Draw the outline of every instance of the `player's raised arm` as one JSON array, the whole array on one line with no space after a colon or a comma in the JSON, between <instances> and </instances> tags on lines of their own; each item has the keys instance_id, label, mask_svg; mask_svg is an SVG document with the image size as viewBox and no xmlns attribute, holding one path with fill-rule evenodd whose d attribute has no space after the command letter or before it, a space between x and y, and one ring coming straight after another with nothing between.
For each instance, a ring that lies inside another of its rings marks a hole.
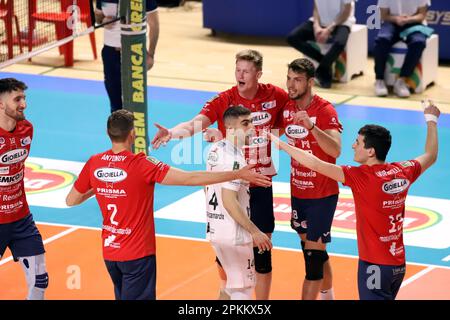
<instances>
[{"instance_id":1,"label":"player's raised arm","mask_svg":"<svg viewBox=\"0 0 450 320\"><path fill-rule=\"evenodd\" d=\"M425 148L425 153L419 156L415 159L421 164L422 173L426 170L437 160L438 150L437 122L440 115L440 110L429 100L429 104L425 107L424 112L425 119L427 124L427 134Z\"/></svg>"},{"instance_id":2,"label":"player's raised arm","mask_svg":"<svg viewBox=\"0 0 450 320\"><path fill-rule=\"evenodd\" d=\"M151 143L153 149L157 149L172 139L180 139L184 138L189 137L205 129L212 124L210 120L206 115L199 114L190 120L186 122L182 122L170 129L164 127L160 125L155 123L155 125L158 129Z\"/></svg>"},{"instance_id":3,"label":"player's raised arm","mask_svg":"<svg viewBox=\"0 0 450 320\"><path fill-rule=\"evenodd\" d=\"M279 149L284 151L297 161L306 167L310 169L320 173L326 176L339 182L345 182L345 179L343 171L341 167L321 160L315 156L303 150L294 147L282 141L277 137L271 133L269 133L270 138L275 144Z\"/></svg>"},{"instance_id":4,"label":"player's raised arm","mask_svg":"<svg viewBox=\"0 0 450 320\"><path fill-rule=\"evenodd\" d=\"M241 179L248 181L259 186L267 187L271 185L271 179L253 171L254 165L248 165L239 170L218 172L196 171L185 171L171 167L164 179L161 183L167 185L177 185L192 186L207 185L219 183L232 180Z\"/></svg>"}]
</instances>

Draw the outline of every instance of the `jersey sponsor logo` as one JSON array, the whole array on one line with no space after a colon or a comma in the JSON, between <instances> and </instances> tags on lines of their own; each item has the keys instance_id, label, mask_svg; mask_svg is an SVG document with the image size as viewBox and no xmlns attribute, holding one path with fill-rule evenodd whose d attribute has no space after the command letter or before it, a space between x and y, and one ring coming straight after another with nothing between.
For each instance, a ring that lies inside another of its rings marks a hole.
<instances>
[{"instance_id":1,"label":"jersey sponsor logo","mask_svg":"<svg viewBox=\"0 0 450 320\"><path fill-rule=\"evenodd\" d=\"M60 170L50 169L43 169L43 166L33 163L26 162L25 167L25 173L24 182L25 190L27 194L33 194L53 191L64 188L73 183L76 177L75 175L69 172Z\"/></svg>"},{"instance_id":2,"label":"jersey sponsor logo","mask_svg":"<svg viewBox=\"0 0 450 320\"><path fill-rule=\"evenodd\" d=\"M151 156L147 156L147 160L153 164L156 165L158 165L161 161L156 158Z\"/></svg>"},{"instance_id":3,"label":"jersey sponsor logo","mask_svg":"<svg viewBox=\"0 0 450 320\"><path fill-rule=\"evenodd\" d=\"M96 190L98 194L116 195L120 195L119 196L125 195L126 197L126 193L125 190L121 189L102 188L97 188Z\"/></svg>"},{"instance_id":4,"label":"jersey sponsor logo","mask_svg":"<svg viewBox=\"0 0 450 320\"><path fill-rule=\"evenodd\" d=\"M384 193L391 194L396 194L400 193L404 191L409 187L410 183L408 179L394 179L391 181L387 182L382 185L382 189Z\"/></svg>"},{"instance_id":5,"label":"jersey sponsor logo","mask_svg":"<svg viewBox=\"0 0 450 320\"><path fill-rule=\"evenodd\" d=\"M261 104L262 108L262 110L268 110L276 107L276 100L272 100L274 101L264 102Z\"/></svg>"},{"instance_id":6,"label":"jersey sponsor logo","mask_svg":"<svg viewBox=\"0 0 450 320\"><path fill-rule=\"evenodd\" d=\"M7 201L11 201L15 200L19 198L23 195L23 191L21 190L20 189L17 193L10 195L3 195L2 200L2 201L6 202Z\"/></svg>"},{"instance_id":7,"label":"jersey sponsor logo","mask_svg":"<svg viewBox=\"0 0 450 320\"><path fill-rule=\"evenodd\" d=\"M9 174L9 167L0 167L0 174Z\"/></svg>"},{"instance_id":8,"label":"jersey sponsor logo","mask_svg":"<svg viewBox=\"0 0 450 320\"><path fill-rule=\"evenodd\" d=\"M22 147L23 145L23 147L31 144L31 140L32 141L30 136L27 136L27 137L20 139L20 143Z\"/></svg>"},{"instance_id":9,"label":"jersey sponsor logo","mask_svg":"<svg viewBox=\"0 0 450 320\"><path fill-rule=\"evenodd\" d=\"M128 228L128 227L124 229L122 228L115 228L114 226L108 225L104 225L103 224L102 229L112 233L115 234L125 235L129 235L132 233L132 229Z\"/></svg>"},{"instance_id":10,"label":"jersey sponsor logo","mask_svg":"<svg viewBox=\"0 0 450 320\"><path fill-rule=\"evenodd\" d=\"M414 166L414 163L411 161L402 161L404 162L400 162L400 165L403 167L410 167Z\"/></svg>"},{"instance_id":11,"label":"jersey sponsor logo","mask_svg":"<svg viewBox=\"0 0 450 320\"><path fill-rule=\"evenodd\" d=\"M4 204L0 205L0 211L14 211L19 208L23 207L23 201L17 201L17 202L10 204Z\"/></svg>"},{"instance_id":12,"label":"jersey sponsor logo","mask_svg":"<svg viewBox=\"0 0 450 320\"><path fill-rule=\"evenodd\" d=\"M254 112L251 114L252 120L252 124L255 125L262 125L267 123L270 122L270 121L272 117L270 113L266 112Z\"/></svg>"},{"instance_id":13,"label":"jersey sponsor logo","mask_svg":"<svg viewBox=\"0 0 450 320\"><path fill-rule=\"evenodd\" d=\"M210 219L220 220L224 220L225 218L224 214L220 213L215 213L207 211L207 217ZM209 229L211 229L209 223L208 221L208 225ZM208 231L211 232L211 231L212 230Z\"/></svg>"},{"instance_id":14,"label":"jersey sponsor logo","mask_svg":"<svg viewBox=\"0 0 450 320\"><path fill-rule=\"evenodd\" d=\"M401 172L401 169L395 167L387 171L385 170L379 171L375 173L378 177L385 177L390 175L394 175Z\"/></svg>"},{"instance_id":15,"label":"jersey sponsor logo","mask_svg":"<svg viewBox=\"0 0 450 320\"><path fill-rule=\"evenodd\" d=\"M292 179L293 184L294 184L300 187L314 187L314 185L312 181L307 181L295 179Z\"/></svg>"},{"instance_id":16,"label":"jersey sponsor logo","mask_svg":"<svg viewBox=\"0 0 450 320\"><path fill-rule=\"evenodd\" d=\"M120 248L120 244L114 242L116 238L116 235L111 235L106 238L105 237L104 243L104 247Z\"/></svg>"},{"instance_id":17,"label":"jersey sponsor logo","mask_svg":"<svg viewBox=\"0 0 450 320\"><path fill-rule=\"evenodd\" d=\"M10 151L3 153L0 157L0 164L7 165L14 164L23 161L27 158L28 154L28 150L23 148L19 148L19 149L10 150Z\"/></svg>"},{"instance_id":18,"label":"jersey sponsor logo","mask_svg":"<svg viewBox=\"0 0 450 320\"><path fill-rule=\"evenodd\" d=\"M108 155L106 154L101 157L101 160L113 162L122 162L126 160L127 156L117 155Z\"/></svg>"},{"instance_id":19,"label":"jersey sponsor logo","mask_svg":"<svg viewBox=\"0 0 450 320\"><path fill-rule=\"evenodd\" d=\"M332 225L331 232L337 232L355 234L356 232L356 221L355 206L353 197L350 195L340 193L339 198ZM405 211L405 216L403 222L403 229L404 233L408 233L422 230L433 226L437 224L442 220L442 216L437 212L432 210L411 206L406 206ZM286 193L274 193L274 210L276 225L283 226L290 226L291 220L291 213L292 211L290 194Z\"/></svg>"},{"instance_id":20,"label":"jersey sponsor logo","mask_svg":"<svg viewBox=\"0 0 450 320\"><path fill-rule=\"evenodd\" d=\"M124 180L127 178L127 174L124 170L117 168L101 167L103 168L96 169L94 172L94 176L99 180L103 182L119 182Z\"/></svg>"},{"instance_id":21,"label":"jersey sponsor logo","mask_svg":"<svg viewBox=\"0 0 450 320\"><path fill-rule=\"evenodd\" d=\"M208 155L207 162L212 168L218 164L219 157L216 151L214 150L215 151L210 151Z\"/></svg>"},{"instance_id":22,"label":"jersey sponsor logo","mask_svg":"<svg viewBox=\"0 0 450 320\"><path fill-rule=\"evenodd\" d=\"M23 170L13 175L4 176L0 176L0 186L9 186L20 182L23 178Z\"/></svg>"},{"instance_id":23,"label":"jersey sponsor logo","mask_svg":"<svg viewBox=\"0 0 450 320\"><path fill-rule=\"evenodd\" d=\"M266 146L269 142L270 141L266 138L261 136L257 136L255 137L251 137L250 140L250 146L256 146L261 147Z\"/></svg>"},{"instance_id":24,"label":"jersey sponsor logo","mask_svg":"<svg viewBox=\"0 0 450 320\"><path fill-rule=\"evenodd\" d=\"M239 162L238 161L234 161L233 168L232 170L239 170L240 166Z\"/></svg>"},{"instance_id":25,"label":"jersey sponsor logo","mask_svg":"<svg viewBox=\"0 0 450 320\"><path fill-rule=\"evenodd\" d=\"M309 132L307 129L301 126L297 125L288 125L285 131L288 136L292 138L302 139L308 136Z\"/></svg>"}]
</instances>

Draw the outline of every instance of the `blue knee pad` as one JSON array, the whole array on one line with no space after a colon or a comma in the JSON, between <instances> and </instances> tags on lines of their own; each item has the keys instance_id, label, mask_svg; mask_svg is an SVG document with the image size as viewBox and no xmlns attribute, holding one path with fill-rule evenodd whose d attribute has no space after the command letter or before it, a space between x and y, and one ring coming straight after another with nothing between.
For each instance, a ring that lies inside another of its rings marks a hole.
<instances>
[{"instance_id":1,"label":"blue knee pad","mask_svg":"<svg viewBox=\"0 0 450 320\"><path fill-rule=\"evenodd\" d=\"M308 280L314 281L323 279L323 266L325 262L329 259L329 257L326 251L309 249L305 249L303 252L304 254L306 274L305 279Z\"/></svg>"},{"instance_id":2,"label":"blue knee pad","mask_svg":"<svg viewBox=\"0 0 450 320\"><path fill-rule=\"evenodd\" d=\"M271 272L272 271L271 250L262 252L264 253L259 253L259 251L258 247L254 247L253 250L254 250L255 268L256 272L260 273L261 274L266 274Z\"/></svg>"}]
</instances>

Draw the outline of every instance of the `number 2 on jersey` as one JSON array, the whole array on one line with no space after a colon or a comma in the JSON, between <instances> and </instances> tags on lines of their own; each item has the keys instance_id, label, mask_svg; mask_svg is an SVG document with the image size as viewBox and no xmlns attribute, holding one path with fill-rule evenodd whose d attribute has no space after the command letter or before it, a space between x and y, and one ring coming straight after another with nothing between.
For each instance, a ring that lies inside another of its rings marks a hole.
<instances>
[{"instance_id":1,"label":"number 2 on jersey","mask_svg":"<svg viewBox=\"0 0 450 320\"><path fill-rule=\"evenodd\" d=\"M116 215L118 210L117 209L117 205L113 204L108 204L107 206L107 210L112 212L110 216L110 220L111 224L115 225L116 227L118 224L118 222L116 221L114 221L115 215Z\"/></svg>"}]
</instances>

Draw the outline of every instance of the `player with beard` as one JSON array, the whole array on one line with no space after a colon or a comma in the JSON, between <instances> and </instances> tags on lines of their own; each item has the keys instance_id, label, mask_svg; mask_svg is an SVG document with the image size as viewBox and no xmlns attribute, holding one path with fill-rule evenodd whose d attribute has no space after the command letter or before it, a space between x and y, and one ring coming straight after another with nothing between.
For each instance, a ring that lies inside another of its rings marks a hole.
<instances>
[{"instance_id":1,"label":"player with beard","mask_svg":"<svg viewBox=\"0 0 450 320\"><path fill-rule=\"evenodd\" d=\"M300 235L304 257L306 274L302 294L302 299L309 300L317 298L319 291L321 292L321 299L328 300L334 299L331 268L326 249L326 244L331 241L330 229L337 204L339 191L337 182L325 176L303 166L292 158L291 165L291 201L292 207L291 226ZM289 144L313 154L322 160L334 164L341 151L341 136L342 126L339 122L336 110L331 103L312 93L314 82L315 69L311 61L307 59L297 59L288 64L287 87L290 100L286 105L283 111L283 125Z\"/></svg>"},{"instance_id":2,"label":"player with beard","mask_svg":"<svg viewBox=\"0 0 450 320\"><path fill-rule=\"evenodd\" d=\"M45 291L48 286L48 277L44 255L45 251L41 235L35 224L26 199L24 182L25 162L29 154L33 135L33 125L25 119L26 99L24 92L27 88L26 84L13 78L0 79L0 196L1 200L0 213L0 260L8 246L11 251L14 261L19 262L25 273L28 289L27 300L43 300Z\"/></svg>"}]
</instances>

